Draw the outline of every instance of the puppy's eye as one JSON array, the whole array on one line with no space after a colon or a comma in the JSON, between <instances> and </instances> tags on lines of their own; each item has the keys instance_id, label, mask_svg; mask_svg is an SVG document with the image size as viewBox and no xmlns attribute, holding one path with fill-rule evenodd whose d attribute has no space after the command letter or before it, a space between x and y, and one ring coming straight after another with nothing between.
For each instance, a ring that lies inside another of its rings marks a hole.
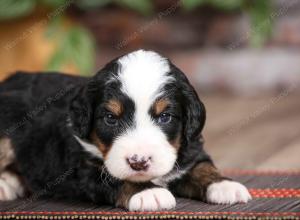
<instances>
[{"instance_id":1,"label":"puppy's eye","mask_svg":"<svg viewBox=\"0 0 300 220\"><path fill-rule=\"evenodd\" d=\"M172 115L168 113L163 113L159 115L158 120L157 118L158 123L162 124L166 124L171 122L172 118Z\"/></svg>"},{"instance_id":2,"label":"puppy's eye","mask_svg":"<svg viewBox=\"0 0 300 220\"><path fill-rule=\"evenodd\" d=\"M111 126L116 126L118 123L118 118L114 115L111 113L107 113L104 117L104 123L105 121L106 125Z\"/></svg>"}]
</instances>

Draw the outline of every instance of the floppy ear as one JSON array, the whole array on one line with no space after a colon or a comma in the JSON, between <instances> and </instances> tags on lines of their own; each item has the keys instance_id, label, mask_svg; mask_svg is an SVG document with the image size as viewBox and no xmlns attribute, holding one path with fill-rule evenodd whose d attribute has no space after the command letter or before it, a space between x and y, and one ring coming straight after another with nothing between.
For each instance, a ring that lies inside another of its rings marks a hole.
<instances>
[{"instance_id":1,"label":"floppy ear","mask_svg":"<svg viewBox=\"0 0 300 220\"><path fill-rule=\"evenodd\" d=\"M171 63L170 64L171 68L177 79L180 85L179 87L183 95L182 99L183 107L183 136L186 142L189 143L199 140L201 133L205 123L206 117L206 113L204 105L200 100L195 90L188 80L184 73Z\"/></svg>"},{"instance_id":2,"label":"floppy ear","mask_svg":"<svg viewBox=\"0 0 300 220\"><path fill-rule=\"evenodd\" d=\"M187 140L189 142L195 141L199 139L200 137L201 132L204 126L206 118L206 111L204 105L200 100L196 92L189 82L185 82L184 97L184 101L185 105L184 106L185 110L184 119L184 133Z\"/></svg>"},{"instance_id":3,"label":"floppy ear","mask_svg":"<svg viewBox=\"0 0 300 220\"><path fill-rule=\"evenodd\" d=\"M90 132L92 125L92 120L93 116L92 105L91 101L88 96L86 86L85 86L78 89L75 96L71 102L69 113L72 125L73 130L78 137L82 138L86 138Z\"/></svg>"}]
</instances>

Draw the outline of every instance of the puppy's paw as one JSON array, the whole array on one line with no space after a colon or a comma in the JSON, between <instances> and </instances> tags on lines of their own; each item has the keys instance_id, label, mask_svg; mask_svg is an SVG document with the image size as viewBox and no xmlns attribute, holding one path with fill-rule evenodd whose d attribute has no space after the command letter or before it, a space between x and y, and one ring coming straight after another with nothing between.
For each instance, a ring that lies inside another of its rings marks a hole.
<instances>
[{"instance_id":1,"label":"puppy's paw","mask_svg":"<svg viewBox=\"0 0 300 220\"><path fill-rule=\"evenodd\" d=\"M6 172L5 172L0 175L0 201L7 201L17 199L20 195L20 197L23 196L24 192L24 189L19 180L18 177L10 173Z\"/></svg>"},{"instance_id":2,"label":"puppy's paw","mask_svg":"<svg viewBox=\"0 0 300 220\"><path fill-rule=\"evenodd\" d=\"M209 185L206 195L207 197L207 201L212 203L221 204L247 203L250 199L251 201L251 196L246 187L243 185L237 182L226 180L219 182Z\"/></svg>"},{"instance_id":3,"label":"puppy's paw","mask_svg":"<svg viewBox=\"0 0 300 220\"><path fill-rule=\"evenodd\" d=\"M6 201L13 200L17 198L17 195L13 187L8 184L5 180L1 179L0 180L0 201Z\"/></svg>"},{"instance_id":4,"label":"puppy's paw","mask_svg":"<svg viewBox=\"0 0 300 220\"><path fill-rule=\"evenodd\" d=\"M148 189L140 192L134 195L130 198L128 207L130 211L151 211L166 210L174 208L176 205L176 201L174 196L167 189L161 188L151 188L153 189Z\"/></svg>"}]
</instances>

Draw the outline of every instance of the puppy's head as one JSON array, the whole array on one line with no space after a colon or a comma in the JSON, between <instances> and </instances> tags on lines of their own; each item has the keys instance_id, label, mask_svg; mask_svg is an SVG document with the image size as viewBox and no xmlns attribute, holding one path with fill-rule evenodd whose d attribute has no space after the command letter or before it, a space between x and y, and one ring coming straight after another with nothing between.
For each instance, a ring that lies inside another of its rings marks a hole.
<instances>
[{"instance_id":1,"label":"puppy's head","mask_svg":"<svg viewBox=\"0 0 300 220\"><path fill-rule=\"evenodd\" d=\"M107 169L113 177L131 181L147 181L167 174L174 168L180 149L183 145L187 146L191 141L197 140L205 122L205 110L196 93L182 72L167 59L154 52L139 50L126 55L115 60L106 65L79 93L72 103L71 108L71 118L74 129L79 139L88 139L93 145L82 142L83 146L94 155L101 156Z\"/></svg>"}]
</instances>

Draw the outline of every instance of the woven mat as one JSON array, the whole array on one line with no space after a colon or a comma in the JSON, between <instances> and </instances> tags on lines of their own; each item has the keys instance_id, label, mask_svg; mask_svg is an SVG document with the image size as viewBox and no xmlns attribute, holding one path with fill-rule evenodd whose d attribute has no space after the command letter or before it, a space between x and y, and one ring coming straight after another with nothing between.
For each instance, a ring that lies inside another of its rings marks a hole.
<instances>
[{"instance_id":1,"label":"woven mat","mask_svg":"<svg viewBox=\"0 0 300 220\"><path fill-rule=\"evenodd\" d=\"M10 202L0 202L0 219L94 219L300 219L300 171L288 172L267 172L245 171L227 171L225 174L230 177L245 184L250 190L253 200L247 204L225 205L214 205L182 198L177 198L177 205L174 210L161 212L127 212L124 210L107 206L103 206L75 201L69 202L63 201L41 200L35 197L31 197L26 199Z\"/></svg>"}]
</instances>

